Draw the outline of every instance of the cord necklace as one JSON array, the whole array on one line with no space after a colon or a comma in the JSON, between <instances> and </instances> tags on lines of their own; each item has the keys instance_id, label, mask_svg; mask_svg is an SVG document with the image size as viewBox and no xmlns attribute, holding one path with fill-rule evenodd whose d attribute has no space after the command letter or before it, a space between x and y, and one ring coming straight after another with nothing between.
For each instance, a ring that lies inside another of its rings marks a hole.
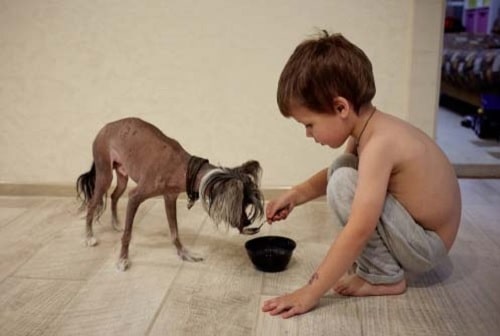
<instances>
[{"instance_id":1,"label":"cord necklace","mask_svg":"<svg viewBox=\"0 0 500 336\"><path fill-rule=\"evenodd\" d=\"M371 113L364 124L364 125L361 131L359 136L356 140L356 147L359 146L360 141L363 134L370 120L374 114L376 110L376 107L374 106L372 111L371 112Z\"/></svg>"}]
</instances>

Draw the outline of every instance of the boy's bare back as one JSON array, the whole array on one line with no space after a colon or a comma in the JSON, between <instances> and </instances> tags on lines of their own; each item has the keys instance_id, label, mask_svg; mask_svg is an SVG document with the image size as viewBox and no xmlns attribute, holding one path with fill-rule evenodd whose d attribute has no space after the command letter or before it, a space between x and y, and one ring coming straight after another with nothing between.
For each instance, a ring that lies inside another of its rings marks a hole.
<instances>
[{"instance_id":1,"label":"boy's bare back","mask_svg":"<svg viewBox=\"0 0 500 336\"><path fill-rule=\"evenodd\" d=\"M380 160L385 162L382 164L392 165L388 182L387 192L393 195L422 227L428 230L434 231L440 236L448 250L454 242L458 229L461 213L461 199L457 179L453 168L446 156L431 138L415 127L399 119L379 111L372 118L371 132L365 135L365 142L361 144L358 150L360 171L375 169L374 167L363 167L363 165L371 165L372 161L363 159L371 149L384 148L383 156L378 155Z\"/></svg>"}]
</instances>

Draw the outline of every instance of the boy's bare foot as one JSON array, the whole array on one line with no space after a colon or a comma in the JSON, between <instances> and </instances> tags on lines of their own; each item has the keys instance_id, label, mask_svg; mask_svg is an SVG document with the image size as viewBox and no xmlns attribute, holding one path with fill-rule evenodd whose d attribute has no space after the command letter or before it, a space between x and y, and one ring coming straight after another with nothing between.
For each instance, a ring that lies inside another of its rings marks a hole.
<instances>
[{"instance_id":1,"label":"boy's bare foot","mask_svg":"<svg viewBox=\"0 0 500 336\"><path fill-rule=\"evenodd\" d=\"M368 282L360 277L356 274L346 274L336 283L334 287L334 291L341 295L356 296L369 296L392 295L396 295L404 293L406 289L406 280L404 279L397 283L393 284L378 284L376 285L368 283Z\"/></svg>"}]
</instances>

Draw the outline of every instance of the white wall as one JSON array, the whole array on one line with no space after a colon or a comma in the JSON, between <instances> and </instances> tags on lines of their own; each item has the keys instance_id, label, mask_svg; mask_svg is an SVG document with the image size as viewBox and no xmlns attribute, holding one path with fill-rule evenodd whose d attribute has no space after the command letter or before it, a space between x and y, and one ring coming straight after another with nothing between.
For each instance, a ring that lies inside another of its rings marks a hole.
<instances>
[{"instance_id":1,"label":"white wall","mask_svg":"<svg viewBox=\"0 0 500 336\"><path fill-rule=\"evenodd\" d=\"M275 102L277 80L284 64L296 45L316 32L315 27L342 33L364 50L373 62L377 87L376 105L381 109L411 121L432 135L437 102L437 72L443 1L427 0L314 0L233 1L115 0L24 0L0 2L0 183L73 184L77 176L89 168L91 160L91 143L96 133L106 122L127 116L138 116L156 124L168 135L179 140L190 153L209 158L212 162L232 166L249 159L259 159L264 169L263 188L272 188L293 185L329 163L338 152L315 145L300 126L281 116Z\"/></svg>"}]
</instances>

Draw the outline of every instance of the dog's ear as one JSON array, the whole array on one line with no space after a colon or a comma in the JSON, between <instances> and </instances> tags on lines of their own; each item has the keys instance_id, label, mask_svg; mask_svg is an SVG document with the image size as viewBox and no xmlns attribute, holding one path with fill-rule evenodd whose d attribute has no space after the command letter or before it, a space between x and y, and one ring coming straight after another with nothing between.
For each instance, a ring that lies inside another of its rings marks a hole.
<instances>
[{"instance_id":1,"label":"dog's ear","mask_svg":"<svg viewBox=\"0 0 500 336\"><path fill-rule=\"evenodd\" d=\"M258 161L254 160L251 160L246 162L239 167L236 168L238 172L249 175L249 176L253 178L253 179L256 184L260 184L260 179L262 171L262 169Z\"/></svg>"}]
</instances>

